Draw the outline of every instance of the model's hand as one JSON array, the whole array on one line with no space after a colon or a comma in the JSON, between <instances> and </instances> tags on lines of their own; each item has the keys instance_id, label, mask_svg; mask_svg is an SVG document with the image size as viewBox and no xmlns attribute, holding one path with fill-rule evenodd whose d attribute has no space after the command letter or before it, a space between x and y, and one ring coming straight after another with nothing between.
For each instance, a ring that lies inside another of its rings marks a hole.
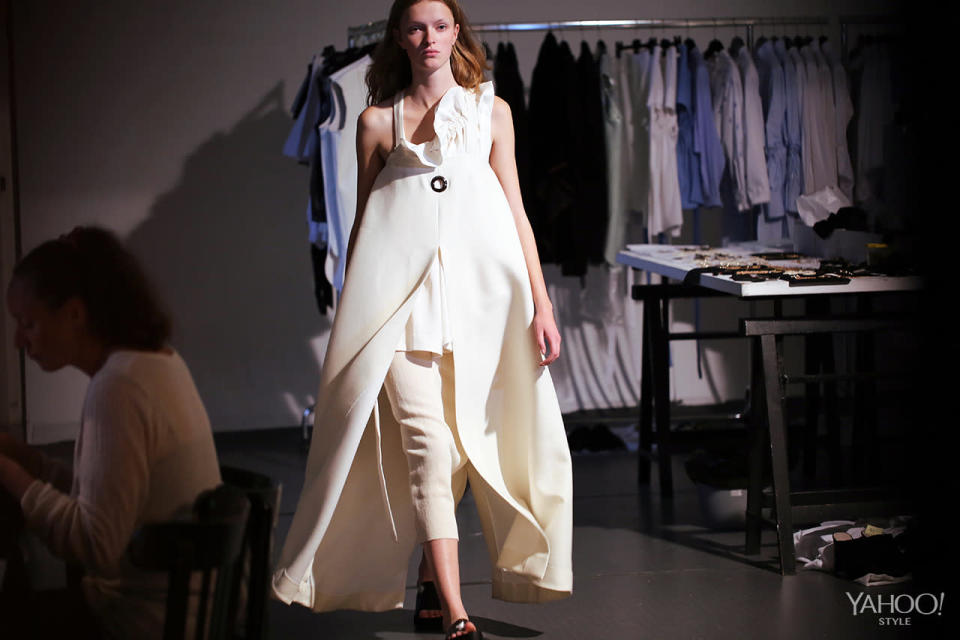
<instances>
[{"instance_id":1,"label":"model's hand","mask_svg":"<svg viewBox=\"0 0 960 640\"><path fill-rule=\"evenodd\" d=\"M546 366L552 363L559 357L560 351L561 338L551 309L536 312L534 317L533 326L539 349L541 354L544 358L539 364L542 366Z\"/></svg>"}]
</instances>

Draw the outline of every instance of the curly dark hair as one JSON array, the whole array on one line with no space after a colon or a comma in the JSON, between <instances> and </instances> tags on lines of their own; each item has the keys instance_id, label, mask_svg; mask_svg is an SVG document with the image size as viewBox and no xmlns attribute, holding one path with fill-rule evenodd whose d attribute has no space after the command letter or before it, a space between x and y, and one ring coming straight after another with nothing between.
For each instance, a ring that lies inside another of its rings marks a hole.
<instances>
[{"instance_id":1,"label":"curly dark hair","mask_svg":"<svg viewBox=\"0 0 960 640\"><path fill-rule=\"evenodd\" d=\"M91 333L107 347L141 350L158 350L164 348L171 334L171 320L138 262L113 233L104 229L90 226L74 228L70 233L38 245L14 266L13 277L27 284L35 296L51 309L58 309L69 299L79 297L85 304Z\"/></svg>"}]
</instances>

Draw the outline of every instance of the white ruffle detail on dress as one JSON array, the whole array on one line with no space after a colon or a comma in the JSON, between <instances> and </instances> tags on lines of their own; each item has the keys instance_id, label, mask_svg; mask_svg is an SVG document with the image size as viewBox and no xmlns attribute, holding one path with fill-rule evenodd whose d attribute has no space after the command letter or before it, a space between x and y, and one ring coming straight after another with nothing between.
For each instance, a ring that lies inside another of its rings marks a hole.
<instances>
[{"instance_id":1,"label":"white ruffle detail on dress","mask_svg":"<svg viewBox=\"0 0 960 640\"><path fill-rule=\"evenodd\" d=\"M457 156L485 152L489 153L489 149L483 149L484 141L490 141L490 121L495 96L492 82L484 82L474 91L456 85L447 90L438 104L434 116L434 130L436 135L432 140L418 144L410 143L404 135L398 139L398 146L403 146L413 154L423 167L436 167L442 164L445 159ZM400 96L401 110L402 115L402 96Z\"/></svg>"}]
</instances>

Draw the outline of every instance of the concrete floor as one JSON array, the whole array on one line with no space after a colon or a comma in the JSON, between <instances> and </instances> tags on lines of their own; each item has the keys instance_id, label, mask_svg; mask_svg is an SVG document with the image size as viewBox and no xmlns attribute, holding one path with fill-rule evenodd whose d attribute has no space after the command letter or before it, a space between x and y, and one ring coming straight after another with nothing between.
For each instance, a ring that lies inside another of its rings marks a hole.
<instances>
[{"instance_id":1,"label":"concrete floor","mask_svg":"<svg viewBox=\"0 0 960 640\"><path fill-rule=\"evenodd\" d=\"M801 571L797 576L781 577L777 570L775 538L772 531L765 531L761 556L744 557L742 531L715 531L705 525L695 487L687 477L680 460L674 463L675 499L662 502L657 483L639 489L636 480L637 455L629 451L574 454L574 593L568 600L542 605L516 605L490 598L490 570L475 508L469 492L457 512L461 536L461 572L465 605L487 638L591 639L596 638L721 639L899 638L944 637L947 618L942 616L882 614L868 610L855 616L850 599L864 592L874 597L923 593L917 581L872 589L821 571ZM402 639L441 637L435 634L416 634L411 627L417 556L412 558L405 609L377 614L343 611L316 615L303 607L270 603L271 638ZM301 489L307 454L295 430L217 436L221 463L260 471L283 483L283 497L275 553L284 539ZM950 610L948 593L945 612Z\"/></svg>"}]
</instances>

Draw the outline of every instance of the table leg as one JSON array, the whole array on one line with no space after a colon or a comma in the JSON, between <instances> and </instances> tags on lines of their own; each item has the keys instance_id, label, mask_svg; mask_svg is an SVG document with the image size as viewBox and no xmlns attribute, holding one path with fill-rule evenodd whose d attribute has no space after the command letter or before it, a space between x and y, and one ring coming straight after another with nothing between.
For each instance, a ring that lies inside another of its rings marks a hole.
<instances>
[{"instance_id":1,"label":"table leg","mask_svg":"<svg viewBox=\"0 0 960 640\"><path fill-rule=\"evenodd\" d=\"M653 375L655 422L656 426L657 456L661 498L671 500L673 496L672 473L672 461L670 437L669 346L668 332L669 328L669 300L665 297L656 301L654 310L650 315L651 320L655 320L651 335L653 346Z\"/></svg>"},{"instance_id":2,"label":"table leg","mask_svg":"<svg viewBox=\"0 0 960 640\"><path fill-rule=\"evenodd\" d=\"M818 432L820 412L820 385L815 382L805 384L805 422L803 440L803 469L804 477L809 481L815 480L816 472L816 464ZM814 375L820 372L820 336L816 335L804 336L805 348L805 374Z\"/></svg>"},{"instance_id":3,"label":"table leg","mask_svg":"<svg viewBox=\"0 0 960 640\"><path fill-rule=\"evenodd\" d=\"M853 456L852 467L856 478L867 481L876 479L869 462L874 459L874 452L877 422L877 406L876 385L873 380L858 380L854 385L852 448ZM855 343L855 373L866 373L875 371L874 352L874 336L867 331L857 335ZM862 297L858 305L858 313L866 315L872 312L872 305L869 299Z\"/></svg>"},{"instance_id":4,"label":"table leg","mask_svg":"<svg viewBox=\"0 0 960 640\"><path fill-rule=\"evenodd\" d=\"M778 543L781 573L785 575L795 574L795 570L789 473L787 457L787 442L783 406L782 365L781 361L782 337L768 334L760 337L763 365L765 399L769 432Z\"/></svg>"},{"instance_id":5,"label":"table leg","mask_svg":"<svg viewBox=\"0 0 960 640\"><path fill-rule=\"evenodd\" d=\"M655 321L651 320L651 310L656 309L654 305L648 300L643 302L642 316L643 320L641 347L641 368L639 418L638 485L649 485L650 477L653 435L652 429L653 413L653 374L651 362L653 357L651 331Z\"/></svg>"},{"instance_id":6,"label":"table leg","mask_svg":"<svg viewBox=\"0 0 960 640\"><path fill-rule=\"evenodd\" d=\"M747 417L750 439L748 487L746 513L746 528L745 551L746 555L755 555L760 553L762 528L763 478L767 440L764 421L763 382L759 344L757 340L750 341L751 370L751 394L750 413Z\"/></svg>"},{"instance_id":7,"label":"table leg","mask_svg":"<svg viewBox=\"0 0 960 640\"><path fill-rule=\"evenodd\" d=\"M837 390L837 381L825 381L824 386L824 409L829 449L829 471L830 481L835 487L843 482L843 426L841 421ZM832 334L822 334L818 336L821 343L821 369L823 374L832 375L836 373L836 364L833 339Z\"/></svg>"}]
</instances>

